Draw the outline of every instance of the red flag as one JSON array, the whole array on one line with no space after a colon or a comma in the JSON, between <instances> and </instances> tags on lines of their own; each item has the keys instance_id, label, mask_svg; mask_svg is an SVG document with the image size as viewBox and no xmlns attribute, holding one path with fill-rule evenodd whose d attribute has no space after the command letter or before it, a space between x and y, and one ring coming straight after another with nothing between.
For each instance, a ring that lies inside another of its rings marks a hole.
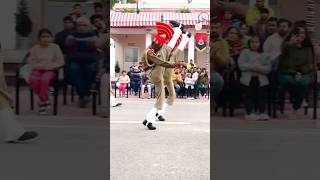
<instances>
[{"instance_id":1,"label":"red flag","mask_svg":"<svg viewBox=\"0 0 320 180\"><path fill-rule=\"evenodd\" d=\"M197 50L201 52L206 49L207 41L207 34L205 33L196 33L195 38L195 46Z\"/></svg>"}]
</instances>

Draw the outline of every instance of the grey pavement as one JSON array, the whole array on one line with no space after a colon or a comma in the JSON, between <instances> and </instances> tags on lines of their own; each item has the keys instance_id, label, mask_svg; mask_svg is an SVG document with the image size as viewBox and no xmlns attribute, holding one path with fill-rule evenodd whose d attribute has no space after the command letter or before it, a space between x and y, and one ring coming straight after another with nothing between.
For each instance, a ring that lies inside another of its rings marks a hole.
<instances>
[{"instance_id":1,"label":"grey pavement","mask_svg":"<svg viewBox=\"0 0 320 180\"><path fill-rule=\"evenodd\" d=\"M252 180L320 180L320 137L319 120L311 120L310 116L302 116L301 114L297 120L289 120L284 117L280 117L280 119L263 122L254 122L246 121L240 116L233 118L225 118L216 115L212 117L214 128L211 130L212 134L212 147L214 147L212 157L212 172L214 180L243 180L241 179Z\"/></svg>"},{"instance_id":2,"label":"grey pavement","mask_svg":"<svg viewBox=\"0 0 320 180\"><path fill-rule=\"evenodd\" d=\"M107 140L106 119L83 117L76 116L71 118L55 117L49 117L30 116L19 116L19 120L26 128L38 131L40 135L38 139L24 144L0 144L0 180L68 180L72 179L83 180L87 180L91 179L98 180L105 180L107 177Z\"/></svg>"},{"instance_id":3,"label":"grey pavement","mask_svg":"<svg viewBox=\"0 0 320 180\"><path fill-rule=\"evenodd\" d=\"M183 100L179 99L175 105L171 107L169 106L166 116L167 121L163 123L156 122L157 131L146 130L141 123L144 118L153 105L154 100L140 100L122 98L123 107L111 108L111 180L210 180L210 132L209 101L189 100Z\"/></svg>"},{"instance_id":4,"label":"grey pavement","mask_svg":"<svg viewBox=\"0 0 320 180\"><path fill-rule=\"evenodd\" d=\"M56 117L50 115L46 116L40 116L37 112L37 106L35 103L35 110L30 112L29 105L29 95L28 91L21 91L21 113L18 117L18 121L22 124L29 130L36 130L41 134L36 140L23 144L7 144L0 142L0 180L70 180L74 179L79 180L107 180L107 170L109 166L107 155L107 151L109 143L107 137L107 119L91 116L91 108L82 109L78 109L76 102L71 104L69 96L67 105L62 105L62 96L60 96L59 113Z\"/></svg>"}]
</instances>

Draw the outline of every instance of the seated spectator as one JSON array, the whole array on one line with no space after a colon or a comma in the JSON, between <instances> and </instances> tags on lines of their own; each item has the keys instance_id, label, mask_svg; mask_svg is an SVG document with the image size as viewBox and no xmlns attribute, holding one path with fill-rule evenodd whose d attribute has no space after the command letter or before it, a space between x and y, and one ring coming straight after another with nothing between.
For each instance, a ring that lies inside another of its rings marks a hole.
<instances>
[{"instance_id":1,"label":"seated spectator","mask_svg":"<svg viewBox=\"0 0 320 180\"><path fill-rule=\"evenodd\" d=\"M66 54L66 39L68 36L74 32L75 23L72 18L73 17L67 16L63 19L63 23L64 29L56 34L55 37L54 42L59 45L64 55Z\"/></svg>"},{"instance_id":2,"label":"seated spectator","mask_svg":"<svg viewBox=\"0 0 320 180\"><path fill-rule=\"evenodd\" d=\"M249 29L248 25L243 22L240 24L240 40L242 44L246 47L247 47L249 39L251 38L249 34Z\"/></svg>"},{"instance_id":3,"label":"seated spectator","mask_svg":"<svg viewBox=\"0 0 320 180\"><path fill-rule=\"evenodd\" d=\"M264 34L266 31L266 25L268 21L269 17L269 10L266 8L261 8L260 11L260 16L257 22L253 27L254 27L254 30L256 34Z\"/></svg>"},{"instance_id":4,"label":"seated spectator","mask_svg":"<svg viewBox=\"0 0 320 180\"><path fill-rule=\"evenodd\" d=\"M67 58L66 56L67 64L67 70L68 76L72 85L76 87L77 92L79 96L79 108L85 108L89 102L90 90L91 87L95 82L97 70L97 62L98 56L97 49L99 45L98 39L96 35L93 31L90 26L89 20L83 17L77 19L76 23L77 31L68 36L66 40L67 52Z\"/></svg>"},{"instance_id":5,"label":"seated spectator","mask_svg":"<svg viewBox=\"0 0 320 180\"><path fill-rule=\"evenodd\" d=\"M265 8L267 8L269 12L269 18L275 15L272 9L270 8L265 7L265 0L256 0L256 1L255 5L249 8L246 13L246 23L250 26L252 26L257 23L257 22L261 15L259 14L261 13L260 9Z\"/></svg>"},{"instance_id":6,"label":"seated spectator","mask_svg":"<svg viewBox=\"0 0 320 180\"><path fill-rule=\"evenodd\" d=\"M197 87L198 89L197 82L198 78L201 71L200 68L195 68L197 67L193 68L192 75L192 77L195 83L194 88L194 98L196 99L198 95L197 92L198 92Z\"/></svg>"},{"instance_id":7,"label":"seated spectator","mask_svg":"<svg viewBox=\"0 0 320 180\"><path fill-rule=\"evenodd\" d=\"M227 68L230 62L230 58L229 49L228 43L222 38L222 32L221 25L218 21L213 20L211 27L212 41L210 41L210 58L211 70L212 68L211 74L212 94L215 100L217 100L218 95L222 90L224 86L224 79L221 77L224 75ZM220 100L222 103L225 99L226 98L222 97L221 96Z\"/></svg>"},{"instance_id":8,"label":"seated spectator","mask_svg":"<svg viewBox=\"0 0 320 180\"><path fill-rule=\"evenodd\" d=\"M260 52L261 48L260 40L258 36L253 36L249 41L249 49L244 49L239 58L239 67L241 71L241 77L240 81L244 91L245 95L246 114L245 118L248 120L268 120L269 116L265 112L266 101L267 87L269 85L268 74L271 70L272 64L268 56ZM258 107L259 113L258 115L254 115L255 101Z\"/></svg>"},{"instance_id":9,"label":"seated spectator","mask_svg":"<svg viewBox=\"0 0 320 180\"><path fill-rule=\"evenodd\" d=\"M38 38L39 42L37 45L33 46L30 52L30 56L28 60L32 68L31 74L29 78L29 83L32 90L39 98L39 114L43 115L47 114L47 111L50 105L48 94L49 86L56 78L57 74L56 73L57 68L64 66L64 60L63 55L61 50L57 44L52 43L52 34L50 30L46 29L41 29L38 34Z\"/></svg>"},{"instance_id":10,"label":"seated spectator","mask_svg":"<svg viewBox=\"0 0 320 180\"><path fill-rule=\"evenodd\" d=\"M120 94L120 98L121 96L124 97L125 95L126 89L129 83L130 83L130 79L125 70L124 69L119 77L118 84Z\"/></svg>"},{"instance_id":11,"label":"seated spectator","mask_svg":"<svg viewBox=\"0 0 320 180\"><path fill-rule=\"evenodd\" d=\"M78 18L83 17L84 17L85 13L81 4L77 3L75 5L74 3L73 9L71 13L69 15L72 17L73 21L77 21Z\"/></svg>"},{"instance_id":12,"label":"seated spectator","mask_svg":"<svg viewBox=\"0 0 320 180\"><path fill-rule=\"evenodd\" d=\"M278 78L279 84L283 89L289 91L291 98L293 102L292 111L289 116L290 119L295 119L297 112L301 106L307 90L308 85L310 84L311 74L315 70L314 61L313 50L313 46L309 37L307 31L305 27L295 27L289 35L285 40L283 44L282 54L279 59L279 66L278 68L279 74Z\"/></svg>"},{"instance_id":13,"label":"seated spectator","mask_svg":"<svg viewBox=\"0 0 320 180\"><path fill-rule=\"evenodd\" d=\"M186 92L187 98L188 99L195 99L193 98L194 96L194 88L195 82L191 75L191 73L188 73L187 76L184 81L185 85Z\"/></svg>"},{"instance_id":14,"label":"seated spectator","mask_svg":"<svg viewBox=\"0 0 320 180\"><path fill-rule=\"evenodd\" d=\"M268 19L265 29L265 31L259 34L258 35L260 36L262 44L264 43L266 39L278 31L277 30L278 19L274 17L272 17Z\"/></svg>"},{"instance_id":15,"label":"seated spectator","mask_svg":"<svg viewBox=\"0 0 320 180\"><path fill-rule=\"evenodd\" d=\"M206 91L208 87L209 81L208 73L207 73L206 69L204 69L200 72L197 82L197 90L196 97L199 93L201 94L200 99L203 99L206 94Z\"/></svg>"},{"instance_id":16,"label":"seated spectator","mask_svg":"<svg viewBox=\"0 0 320 180\"><path fill-rule=\"evenodd\" d=\"M229 46L229 51L231 56L235 58L237 58L241 52L245 47L244 44L241 43L240 38L240 33L239 29L235 27L231 27L227 32L225 36L227 42Z\"/></svg>"},{"instance_id":17,"label":"seated spectator","mask_svg":"<svg viewBox=\"0 0 320 180\"><path fill-rule=\"evenodd\" d=\"M174 86L176 94L179 95L180 93L180 91L183 86L183 82L182 77L180 70L181 69L175 69L175 71L172 75L172 79Z\"/></svg>"},{"instance_id":18,"label":"seated spectator","mask_svg":"<svg viewBox=\"0 0 320 180\"><path fill-rule=\"evenodd\" d=\"M133 70L131 74L130 81L131 87L134 91L135 95L137 95L140 87L141 87L141 72L139 68L137 67L139 66L135 66L134 65Z\"/></svg>"},{"instance_id":19,"label":"seated spectator","mask_svg":"<svg viewBox=\"0 0 320 180\"><path fill-rule=\"evenodd\" d=\"M269 55L273 56L272 61L276 60L281 53L282 51L282 44L285 37L289 34L292 23L289 21L285 19L279 19L277 23L278 23L278 28L277 32L273 34L267 38L263 45L263 49L264 53L268 53Z\"/></svg>"},{"instance_id":20,"label":"seated spectator","mask_svg":"<svg viewBox=\"0 0 320 180\"><path fill-rule=\"evenodd\" d=\"M142 78L141 85L142 83L141 88L142 98L145 98L146 95L149 100L151 97L152 84L148 76L145 72L142 72L142 75L141 80ZM145 89L147 89L147 94L145 94Z\"/></svg>"}]
</instances>

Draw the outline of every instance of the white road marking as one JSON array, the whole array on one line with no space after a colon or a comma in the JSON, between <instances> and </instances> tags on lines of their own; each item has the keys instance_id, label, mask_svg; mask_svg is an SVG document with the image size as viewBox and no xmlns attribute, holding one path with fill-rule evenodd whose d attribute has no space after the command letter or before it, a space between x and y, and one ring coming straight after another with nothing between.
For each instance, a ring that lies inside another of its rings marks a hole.
<instances>
[{"instance_id":1,"label":"white road marking","mask_svg":"<svg viewBox=\"0 0 320 180\"><path fill-rule=\"evenodd\" d=\"M107 125L95 126L90 126L92 125L87 126L71 125L36 125L28 124L30 125L25 125L26 127L35 128L60 128L77 129L107 129ZM183 122L155 122L155 124L159 124L174 125L190 125L193 123ZM143 122L139 121L110 121L110 124L140 124Z\"/></svg>"},{"instance_id":2,"label":"white road marking","mask_svg":"<svg viewBox=\"0 0 320 180\"><path fill-rule=\"evenodd\" d=\"M160 124L175 125L190 125L193 123L185 122L162 122L156 121L155 124ZM110 121L111 124L142 124L142 121Z\"/></svg>"},{"instance_id":3,"label":"white road marking","mask_svg":"<svg viewBox=\"0 0 320 180\"><path fill-rule=\"evenodd\" d=\"M316 134L320 134L320 130L319 132L318 129L312 128L308 129L274 129L270 130L266 129L215 129L211 130L214 132L235 133L264 133L277 134L275 133L282 134Z\"/></svg>"},{"instance_id":4,"label":"white road marking","mask_svg":"<svg viewBox=\"0 0 320 180\"><path fill-rule=\"evenodd\" d=\"M108 126L83 126L73 125L75 126L67 125L24 125L25 127L36 128L62 128L77 129L105 129L106 131L107 127Z\"/></svg>"}]
</instances>

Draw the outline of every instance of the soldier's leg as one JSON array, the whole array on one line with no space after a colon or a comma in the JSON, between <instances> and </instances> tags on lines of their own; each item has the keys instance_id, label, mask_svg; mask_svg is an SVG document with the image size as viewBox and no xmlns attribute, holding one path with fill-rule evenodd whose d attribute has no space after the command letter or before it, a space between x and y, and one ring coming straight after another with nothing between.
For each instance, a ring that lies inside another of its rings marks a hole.
<instances>
[{"instance_id":1,"label":"soldier's leg","mask_svg":"<svg viewBox=\"0 0 320 180\"><path fill-rule=\"evenodd\" d=\"M159 75L153 75L155 76L151 76L151 81L154 83L155 87L156 102L154 105L154 106L149 112L145 118L145 119L143 122L143 124L151 130L155 130L157 128L153 126L153 122L154 123L157 111L162 109L163 104L165 99L164 90L163 76L162 75L158 76Z\"/></svg>"},{"instance_id":2,"label":"soldier's leg","mask_svg":"<svg viewBox=\"0 0 320 180\"><path fill-rule=\"evenodd\" d=\"M173 82L171 79L165 82L165 86L167 87L169 94L169 95L166 102L168 105L172 106L176 97L176 95Z\"/></svg>"},{"instance_id":3,"label":"soldier's leg","mask_svg":"<svg viewBox=\"0 0 320 180\"><path fill-rule=\"evenodd\" d=\"M17 121L13 110L10 106L10 105L6 98L4 98L0 93L0 126L1 140L6 141L15 141L21 136L25 133L25 131L22 127Z\"/></svg>"}]
</instances>

